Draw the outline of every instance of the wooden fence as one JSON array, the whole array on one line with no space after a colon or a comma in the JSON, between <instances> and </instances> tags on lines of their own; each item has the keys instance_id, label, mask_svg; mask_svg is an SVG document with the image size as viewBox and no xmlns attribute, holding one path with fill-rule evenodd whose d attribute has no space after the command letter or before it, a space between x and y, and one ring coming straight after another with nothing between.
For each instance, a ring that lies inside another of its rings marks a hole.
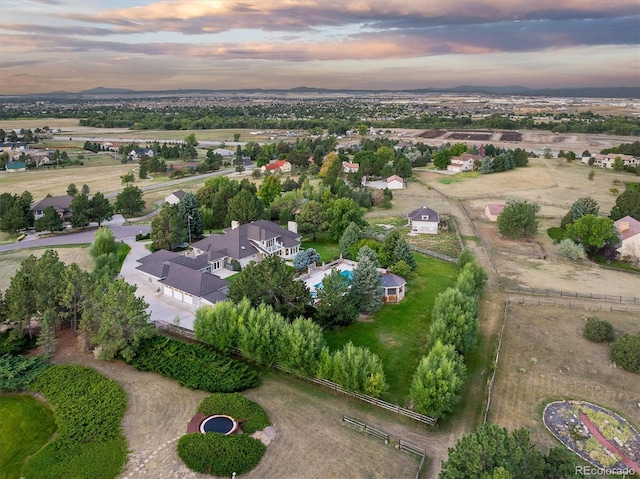
<instances>
[{"instance_id":1,"label":"wooden fence","mask_svg":"<svg viewBox=\"0 0 640 479\"><path fill-rule=\"evenodd\" d=\"M426 460L427 456L426 450L422 448L401 439L398 439L397 444L397 448L402 451L419 457L420 461L418 469L414 478L419 479L422 470ZM358 427L363 432L383 440L387 446L392 440L388 434L378 429L372 427L354 418L347 416L343 416L343 422Z\"/></svg>"},{"instance_id":2,"label":"wooden fence","mask_svg":"<svg viewBox=\"0 0 640 479\"><path fill-rule=\"evenodd\" d=\"M547 289L542 289L523 286L518 286L514 287L510 286L505 286L503 291L512 293L525 294L536 296L591 300L616 303L621 303L640 304L640 297L615 295L600 293L582 293L571 291L567 291Z\"/></svg>"},{"instance_id":3,"label":"wooden fence","mask_svg":"<svg viewBox=\"0 0 640 479\"><path fill-rule=\"evenodd\" d=\"M309 377L274 363L273 368L291 375L297 378L305 380L342 394L395 413L423 423L428 425L433 426L437 423L437 418L426 416L406 408L363 394L345 389L339 385L329 380ZM174 335L183 337L205 344L205 342L196 337L193 331L164 321L154 321L153 324L158 329L166 331ZM240 356L245 357L243 353L237 348L231 348L232 353Z\"/></svg>"},{"instance_id":4,"label":"wooden fence","mask_svg":"<svg viewBox=\"0 0 640 479\"><path fill-rule=\"evenodd\" d=\"M545 299L539 297L535 298L529 297L509 297L507 300L509 304L528 305L557 306L566 307L572 309L579 309L587 311L602 311L611 312L634 313L640 314L640 307L626 306L618 306L614 304L610 304L606 305L602 303L587 303L572 301Z\"/></svg>"},{"instance_id":5,"label":"wooden fence","mask_svg":"<svg viewBox=\"0 0 640 479\"><path fill-rule=\"evenodd\" d=\"M491 403L492 392L498 367L499 357L501 350L504 332L507 316L507 312L509 304L509 301L507 301L504 308L503 312L503 316L502 323L500 331L498 344L494 361L493 370L491 378L488 384L487 400L483 422L485 425L487 422L488 416Z\"/></svg>"}]
</instances>

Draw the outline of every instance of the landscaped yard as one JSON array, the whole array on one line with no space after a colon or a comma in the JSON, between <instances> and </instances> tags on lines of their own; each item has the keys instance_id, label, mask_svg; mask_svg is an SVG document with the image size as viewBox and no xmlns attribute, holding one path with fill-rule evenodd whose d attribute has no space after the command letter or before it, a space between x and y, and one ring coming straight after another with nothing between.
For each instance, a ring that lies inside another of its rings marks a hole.
<instances>
[{"instance_id":1,"label":"landscaped yard","mask_svg":"<svg viewBox=\"0 0 640 479\"><path fill-rule=\"evenodd\" d=\"M56 424L51 410L31 396L21 395L1 395L0 400L0 439L0 479L11 479L21 477L22 468L25 460L39 450L50 438L56 429Z\"/></svg>"},{"instance_id":2,"label":"landscaped yard","mask_svg":"<svg viewBox=\"0 0 640 479\"><path fill-rule=\"evenodd\" d=\"M314 248L320 255L323 262L327 263L339 257L340 253L339 247L337 242L330 239L327 233L320 233L316 235L316 239L314 242L311 236L303 238L301 245L302 249Z\"/></svg>"},{"instance_id":3,"label":"landscaped yard","mask_svg":"<svg viewBox=\"0 0 640 479\"><path fill-rule=\"evenodd\" d=\"M456 258L460 253L462 249L456 233L454 232L440 232L436 235L426 234L421 234L413 236L407 236L406 239L409 244L434 251Z\"/></svg>"},{"instance_id":4,"label":"landscaped yard","mask_svg":"<svg viewBox=\"0 0 640 479\"><path fill-rule=\"evenodd\" d=\"M381 358L390 389L382 395L382 399L406 405L408 401L409 387L416 368L422 356L427 354L428 333L431 320L431 313L436 295L454 284L458 268L453 264L422 255L415 254L418 264L417 275L408 281L407 294L404 300L399 304L385 305L372 320L359 321L345 328L325 333L326 340L332 349L338 349L351 340L356 346L366 346Z\"/></svg>"}]
</instances>

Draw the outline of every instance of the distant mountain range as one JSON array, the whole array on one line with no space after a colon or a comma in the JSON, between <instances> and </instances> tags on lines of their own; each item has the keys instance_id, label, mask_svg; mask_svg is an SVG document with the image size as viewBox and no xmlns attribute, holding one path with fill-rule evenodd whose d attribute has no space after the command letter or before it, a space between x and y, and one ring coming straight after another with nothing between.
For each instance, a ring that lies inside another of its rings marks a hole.
<instances>
[{"instance_id":1,"label":"distant mountain range","mask_svg":"<svg viewBox=\"0 0 640 479\"><path fill-rule=\"evenodd\" d=\"M67 92L63 91L40 94L23 95L25 96L53 96L76 95L166 95L199 94L288 94L348 94L356 95L371 94L400 93L415 94L438 93L504 95L562 97L617 98L627 98L640 99L640 87L585 87L534 89L516 85L508 86L482 86L463 85L450 88L427 88L396 90L390 89L378 89L374 90L362 89L332 89L305 87L299 87L288 89L209 89L187 89L142 91L129 89L100 87L76 92Z\"/></svg>"}]
</instances>

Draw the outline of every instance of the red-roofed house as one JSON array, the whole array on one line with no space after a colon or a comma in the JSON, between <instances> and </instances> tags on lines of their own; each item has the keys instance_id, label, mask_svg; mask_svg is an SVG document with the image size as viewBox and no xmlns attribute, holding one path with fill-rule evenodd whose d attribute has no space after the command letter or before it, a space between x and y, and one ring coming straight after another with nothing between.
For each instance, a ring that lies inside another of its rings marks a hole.
<instances>
[{"instance_id":1,"label":"red-roofed house","mask_svg":"<svg viewBox=\"0 0 640 479\"><path fill-rule=\"evenodd\" d=\"M636 261L640 260L640 221L637 220L630 216L626 216L614 222L616 228L619 233L621 242L617 250L622 256L634 257Z\"/></svg>"},{"instance_id":2,"label":"red-roofed house","mask_svg":"<svg viewBox=\"0 0 640 479\"><path fill-rule=\"evenodd\" d=\"M501 214L505 207L505 204L489 204L485 206L485 217L490 221L495 222L497 221L497 217Z\"/></svg>"},{"instance_id":3,"label":"red-roofed house","mask_svg":"<svg viewBox=\"0 0 640 479\"><path fill-rule=\"evenodd\" d=\"M352 163L344 161L343 163L342 161L343 171L345 173L357 173L359 167L359 163Z\"/></svg>"},{"instance_id":4,"label":"red-roofed house","mask_svg":"<svg viewBox=\"0 0 640 479\"><path fill-rule=\"evenodd\" d=\"M262 166L260 170L262 174L268 173L270 174L285 173L291 171L291 163L286 160L278 160Z\"/></svg>"},{"instance_id":5,"label":"red-roofed house","mask_svg":"<svg viewBox=\"0 0 640 479\"><path fill-rule=\"evenodd\" d=\"M403 178L397 175L392 175L386 179L387 187L387 188L391 190L396 189L404 189L405 187L405 183Z\"/></svg>"}]
</instances>

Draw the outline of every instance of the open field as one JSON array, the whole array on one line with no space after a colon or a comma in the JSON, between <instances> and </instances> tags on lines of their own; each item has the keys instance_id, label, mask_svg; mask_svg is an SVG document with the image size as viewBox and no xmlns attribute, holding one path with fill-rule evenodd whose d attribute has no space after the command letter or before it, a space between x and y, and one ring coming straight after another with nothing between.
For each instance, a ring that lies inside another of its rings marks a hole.
<instances>
[{"instance_id":1,"label":"open field","mask_svg":"<svg viewBox=\"0 0 640 479\"><path fill-rule=\"evenodd\" d=\"M490 412L488 419L508 428L526 427L531 433L533 441L546 448L559 444L546 430L540 417L545 403L553 399L563 398L586 400L611 409L622 414L638 427L640 423L640 382L637 375L618 368L614 370L609 361L609 345L589 342L582 335L586 316L594 315L612 323L617 336L625 332L637 334L640 330L640 317L623 313L589 312L560 307L510 305Z\"/></svg>"},{"instance_id":2,"label":"open field","mask_svg":"<svg viewBox=\"0 0 640 479\"><path fill-rule=\"evenodd\" d=\"M122 188L120 176L128 173L136 167L115 162L111 165L99 166L91 166L87 165L43 170L0 174L0 189L4 192L19 194L26 190L31 192L36 202L48 195L65 195L69 184L74 183L79 188L86 183L89 187L91 193L100 192L105 193L116 192ZM152 184L151 180L140 180L137 176L134 185L140 186L148 184Z\"/></svg>"},{"instance_id":3,"label":"open field","mask_svg":"<svg viewBox=\"0 0 640 479\"><path fill-rule=\"evenodd\" d=\"M88 251L88 246L73 247L65 247L43 248L25 249L9 252L0 253L0 291L4 291L8 288L11 279L14 275L16 270L20 267L20 263L29 256L33 254L37 257L41 256L47 249L54 249L58 254L60 260L67 264L76 263L83 269L89 271L94 269L94 262Z\"/></svg>"},{"instance_id":4,"label":"open field","mask_svg":"<svg viewBox=\"0 0 640 479\"><path fill-rule=\"evenodd\" d=\"M439 434L440 438L429 437L423 426L370 408L334 395L326 391L276 373L269 373L258 388L245 392L246 396L260 404L268 414L278 433L257 468L242 477L253 478L275 477L290 478L364 477L369 478L413 478L419 465L416 459L342 424L342 415L351 415L392 434L426 448L429 453L434 444L439 458L455 438ZM127 392L128 408L122 425L131 451L128 463L121 478L200 478L211 477L190 472L178 458L173 440L185 433L187 424L195 413L198 403L209 394L181 387L174 381L149 372L140 372L121 362L105 362L97 360L91 355L77 353L72 336L66 330L59 334L59 346L54 359L58 363L73 363L94 367L103 374L117 381Z\"/></svg>"}]
</instances>

